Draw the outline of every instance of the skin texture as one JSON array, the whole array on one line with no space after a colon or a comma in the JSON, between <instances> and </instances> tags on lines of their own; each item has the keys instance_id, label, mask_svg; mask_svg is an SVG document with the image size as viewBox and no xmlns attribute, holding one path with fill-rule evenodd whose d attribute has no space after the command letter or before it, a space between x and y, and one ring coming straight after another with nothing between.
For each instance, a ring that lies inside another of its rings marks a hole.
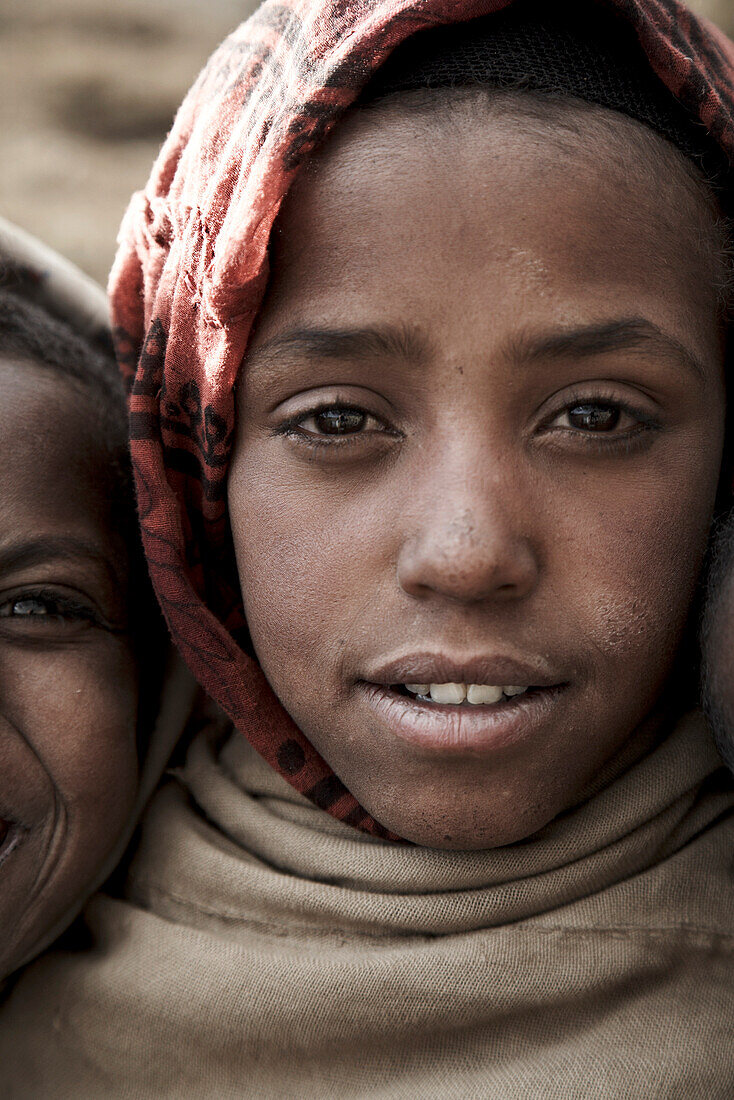
<instances>
[{"instance_id":1,"label":"skin texture","mask_svg":"<svg viewBox=\"0 0 734 1100\"><path fill-rule=\"evenodd\" d=\"M99 470L105 452L94 434L89 396L72 384L28 362L0 362L0 517L0 865L0 977L10 972L26 957L88 889L131 813L137 786L136 740L137 676L133 647L126 632L127 549L110 522L107 494Z\"/></svg>"},{"instance_id":2,"label":"skin texture","mask_svg":"<svg viewBox=\"0 0 734 1100\"><path fill-rule=\"evenodd\" d=\"M243 598L256 655L281 702L353 794L380 822L407 840L434 847L475 849L511 843L532 834L642 752L661 734L666 718L665 688L681 641L707 541L720 468L724 423L722 341L716 301L711 213L676 154L637 124L599 109L572 109L566 122L540 124L536 111L498 101L496 107L458 107L452 120L395 105L351 115L295 184L281 212L273 253L271 283L239 383L237 444L229 484L229 505ZM456 663L499 656L524 661L563 687L521 732L502 737L454 733L444 743L401 736L405 701L377 710L367 687L385 660L423 652ZM356 407L368 414L350 434L326 435L314 409ZM619 416L614 430L596 431L567 410L590 405ZM345 340L303 331L381 329L382 338ZM675 233L665 221L676 210Z\"/></svg>"}]
</instances>

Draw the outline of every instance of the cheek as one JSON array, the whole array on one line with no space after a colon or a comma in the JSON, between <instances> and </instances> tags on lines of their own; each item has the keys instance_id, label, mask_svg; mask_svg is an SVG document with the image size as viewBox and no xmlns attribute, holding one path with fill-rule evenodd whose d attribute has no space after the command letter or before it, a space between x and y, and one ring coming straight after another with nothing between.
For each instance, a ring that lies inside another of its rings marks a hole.
<instances>
[{"instance_id":1,"label":"cheek","mask_svg":"<svg viewBox=\"0 0 734 1100\"><path fill-rule=\"evenodd\" d=\"M10 930L0 948L0 975L14 968L88 890L130 817L137 790L136 727L137 707L137 671L131 652L120 640L109 637L97 645L55 649L0 645L0 766L10 762L11 768L0 770L0 810L7 806L8 819L21 827L21 841L4 863L0 896L0 925Z\"/></svg>"},{"instance_id":2,"label":"cheek","mask_svg":"<svg viewBox=\"0 0 734 1100\"><path fill-rule=\"evenodd\" d=\"M0 817L17 822L27 829L42 826L48 822L54 811L55 794L53 784L45 771L32 747L27 743L17 729L9 725L3 716L0 721Z\"/></svg>"},{"instance_id":3,"label":"cheek","mask_svg":"<svg viewBox=\"0 0 734 1100\"><path fill-rule=\"evenodd\" d=\"M678 647L690 610L707 545L716 488L716 474L713 468L699 466L682 471L670 470L663 476L636 479L631 485L585 495L586 515L579 532L572 524L563 526L565 536L556 550L565 560L567 573L565 588L576 607L585 640L600 672L638 682L641 672L655 683L666 673Z\"/></svg>"},{"instance_id":4,"label":"cheek","mask_svg":"<svg viewBox=\"0 0 734 1100\"><path fill-rule=\"evenodd\" d=\"M100 645L35 653L29 649L3 653L0 659L0 683L3 689L2 715L30 748L67 811L70 830L77 827L92 830L103 827L105 837L123 822L134 801L137 785L136 730L137 708L137 674L134 659L127 646L117 639L104 639Z\"/></svg>"},{"instance_id":5,"label":"cheek","mask_svg":"<svg viewBox=\"0 0 734 1100\"><path fill-rule=\"evenodd\" d=\"M253 642L264 670L275 685L279 675L273 658L288 656L288 667L300 674L313 671L315 658L338 658L346 630L353 643L361 618L380 598L394 575L394 549L384 509L375 508L367 492L344 493L335 488L300 487L287 494L258 475L258 464L244 460L230 479L230 513L244 607Z\"/></svg>"}]
</instances>

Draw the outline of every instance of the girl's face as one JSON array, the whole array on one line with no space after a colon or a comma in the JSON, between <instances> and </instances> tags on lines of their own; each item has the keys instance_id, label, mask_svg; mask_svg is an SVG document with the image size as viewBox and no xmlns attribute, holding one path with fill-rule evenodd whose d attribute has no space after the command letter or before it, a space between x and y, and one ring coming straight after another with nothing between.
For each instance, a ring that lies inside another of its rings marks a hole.
<instances>
[{"instance_id":1,"label":"girl's face","mask_svg":"<svg viewBox=\"0 0 734 1100\"><path fill-rule=\"evenodd\" d=\"M245 608L257 657L284 707L357 799L385 826L411 841L435 847L478 848L507 844L532 834L657 737L663 716L660 701L682 637L707 540L721 461L724 415L722 348L711 257L701 248L709 215L672 154L659 154L670 170L652 170L637 125L612 115L608 144L582 115L563 138L516 113L468 114L453 126L392 108L354 114L293 188L280 217L271 286L241 377L236 452L229 483L229 505Z\"/></svg>"},{"instance_id":2,"label":"girl's face","mask_svg":"<svg viewBox=\"0 0 734 1100\"><path fill-rule=\"evenodd\" d=\"M30 363L0 362L0 930L0 977L14 969L90 887L131 813L137 786L136 735L137 675L131 642L126 632L127 549L113 528L101 465L107 460L94 432L89 399L62 380Z\"/></svg>"}]
</instances>

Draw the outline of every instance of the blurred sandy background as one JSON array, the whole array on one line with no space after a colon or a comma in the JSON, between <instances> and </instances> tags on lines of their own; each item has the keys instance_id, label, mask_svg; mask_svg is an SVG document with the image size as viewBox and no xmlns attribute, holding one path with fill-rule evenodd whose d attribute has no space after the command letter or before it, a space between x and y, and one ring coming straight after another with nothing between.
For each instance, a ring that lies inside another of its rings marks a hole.
<instances>
[{"instance_id":1,"label":"blurred sandy background","mask_svg":"<svg viewBox=\"0 0 734 1100\"><path fill-rule=\"evenodd\" d=\"M258 5L255 0L0 0L0 213L51 244L103 282L112 260L117 229L130 193L142 185L179 102L215 45ZM712 18L734 36L734 0L693 0L690 6Z\"/></svg>"}]
</instances>

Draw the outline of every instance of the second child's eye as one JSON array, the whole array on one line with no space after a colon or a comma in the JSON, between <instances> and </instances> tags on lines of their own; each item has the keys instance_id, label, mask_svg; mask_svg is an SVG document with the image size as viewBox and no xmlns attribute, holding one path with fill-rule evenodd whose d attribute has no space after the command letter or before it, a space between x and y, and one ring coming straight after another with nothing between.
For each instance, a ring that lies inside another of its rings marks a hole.
<instances>
[{"instance_id":1,"label":"second child's eye","mask_svg":"<svg viewBox=\"0 0 734 1100\"><path fill-rule=\"evenodd\" d=\"M0 606L0 617L20 616L22 617L35 616L48 616L53 614L55 609L50 605L49 601L35 597L28 597L10 601L4 605Z\"/></svg>"},{"instance_id":2,"label":"second child's eye","mask_svg":"<svg viewBox=\"0 0 734 1100\"><path fill-rule=\"evenodd\" d=\"M25 593L0 601L0 619L20 625L76 625L96 622L97 618L92 609L77 601L54 594L39 592L37 593Z\"/></svg>"}]
</instances>

